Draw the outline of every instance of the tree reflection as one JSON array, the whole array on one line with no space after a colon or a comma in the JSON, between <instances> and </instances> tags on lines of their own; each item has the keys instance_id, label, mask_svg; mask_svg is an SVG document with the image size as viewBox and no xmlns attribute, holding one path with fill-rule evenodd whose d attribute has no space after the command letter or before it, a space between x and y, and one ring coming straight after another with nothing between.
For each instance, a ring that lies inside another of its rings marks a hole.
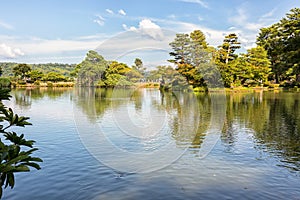
<instances>
[{"instance_id":1,"label":"tree reflection","mask_svg":"<svg viewBox=\"0 0 300 200\"><path fill-rule=\"evenodd\" d=\"M149 109L155 113L167 112L167 126L171 129L170 136L175 140L178 147L186 147L188 143L191 148L199 149L205 135L204 134L207 129L209 122L206 121L210 116L210 98L206 95L199 95L197 98L193 93L175 92L167 92L149 89L120 89L88 88L77 88L74 95L78 98L75 103L88 117L91 122L97 122L108 110L113 109L118 110L118 107L123 106L129 106L130 112L136 112L131 116L139 117L143 117L144 112ZM123 121L130 123L132 123L132 119L124 118ZM154 118L151 122L161 124ZM134 106L133 111L130 105ZM139 122L144 120L138 120Z\"/></svg>"},{"instance_id":2,"label":"tree reflection","mask_svg":"<svg viewBox=\"0 0 300 200\"><path fill-rule=\"evenodd\" d=\"M239 94L229 94L227 97L227 106L226 121L223 132L221 137L223 144L227 145L229 149L232 148L237 140L238 131L234 130L236 126L240 128L250 128L255 131L254 136L257 144L256 148L259 148L264 151L274 154L280 158L282 162L282 166L298 171L300 170L300 109L299 105L300 95L299 93L290 93L284 92L280 93L268 92L263 93Z\"/></svg>"},{"instance_id":3,"label":"tree reflection","mask_svg":"<svg viewBox=\"0 0 300 200\"><path fill-rule=\"evenodd\" d=\"M129 105L131 112L135 112L133 116L137 118L143 116L145 110L149 109L158 113L166 112L167 117L166 124L168 126L169 136L176 144L178 148L186 148L188 144L190 152L195 153L199 152L204 140L209 136L208 131L214 124L223 123L223 121L216 121L212 120L213 115L217 115L213 108L214 102L218 98L218 94L199 94L195 96L193 93L177 92L166 92L154 90L140 89L135 90L121 89L113 89L77 88L75 95L79 99L74 103L82 109L93 123L102 118L108 110L113 109L117 110L123 106ZM234 151L241 130L247 129L251 129L253 133L255 148L275 155L280 158L283 166L296 170L300 170L300 93L294 93L254 92L256 93L238 94L231 93L226 96L226 117L221 136L222 144L226 146L226 151L230 152ZM131 118L121 118L123 124L132 123ZM143 119L137 121L143 123ZM122 107L122 109L126 109L127 107Z\"/></svg>"},{"instance_id":4,"label":"tree reflection","mask_svg":"<svg viewBox=\"0 0 300 200\"><path fill-rule=\"evenodd\" d=\"M45 98L53 99L54 100L64 94L65 92L70 91L73 89L71 88L46 88L40 87L42 88L21 88L15 89L11 91L11 95L14 97L16 105L20 106L22 109L26 109L30 108L33 101Z\"/></svg>"}]
</instances>

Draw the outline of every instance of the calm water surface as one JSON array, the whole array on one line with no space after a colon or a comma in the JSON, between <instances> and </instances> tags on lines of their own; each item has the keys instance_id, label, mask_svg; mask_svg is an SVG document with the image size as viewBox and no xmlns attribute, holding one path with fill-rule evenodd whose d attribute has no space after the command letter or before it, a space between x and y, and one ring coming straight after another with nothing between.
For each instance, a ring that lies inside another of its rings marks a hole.
<instances>
[{"instance_id":1,"label":"calm water surface","mask_svg":"<svg viewBox=\"0 0 300 200\"><path fill-rule=\"evenodd\" d=\"M104 199L300 199L300 93L282 92L263 92L244 94L228 94L224 96L216 94L207 95L203 94L196 95L180 93L162 93L156 90L145 89L135 90L73 89L58 89L21 89L12 91L12 101L5 103L20 114L30 116L33 126L17 130L26 134L27 138L37 141L36 146L40 149L34 154L43 158L42 170L34 170L30 173L17 174L15 188L5 190L3 199L24 200L57 199L74 200L89 199L93 200Z\"/></svg>"}]
</instances>

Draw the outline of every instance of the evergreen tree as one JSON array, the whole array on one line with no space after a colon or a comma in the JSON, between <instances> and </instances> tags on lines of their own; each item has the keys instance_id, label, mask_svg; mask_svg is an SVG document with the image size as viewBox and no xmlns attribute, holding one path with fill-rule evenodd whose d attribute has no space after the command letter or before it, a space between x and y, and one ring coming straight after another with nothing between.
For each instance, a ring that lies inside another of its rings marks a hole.
<instances>
[{"instance_id":1,"label":"evergreen tree","mask_svg":"<svg viewBox=\"0 0 300 200\"><path fill-rule=\"evenodd\" d=\"M263 47L267 50L269 58L271 62L272 71L274 75L272 78L278 83L285 80L290 80L291 78L300 83L300 18L300 8L294 8L279 22L274 24L269 27L261 29L259 35L257 39L257 44Z\"/></svg>"}]
</instances>

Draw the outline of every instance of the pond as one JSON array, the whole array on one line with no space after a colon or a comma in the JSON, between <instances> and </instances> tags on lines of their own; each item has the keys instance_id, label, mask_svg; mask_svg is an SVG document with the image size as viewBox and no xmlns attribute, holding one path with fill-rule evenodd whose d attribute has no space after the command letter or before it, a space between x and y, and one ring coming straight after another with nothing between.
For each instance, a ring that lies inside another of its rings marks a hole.
<instances>
[{"instance_id":1,"label":"pond","mask_svg":"<svg viewBox=\"0 0 300 200\"><path fill-rule=\"evenodd\" d=\"M102 199L300 199L300 93L280 92L228 93L195 94L178 92L170 93L152 89L102 89L80 88L71 89L59 88L21 89L12 90L12 100L4 103L22 115L29 116L33 126L16 129L25 134L26 138L35 140L39 150L35 154L44 160L39 171L33 170L29 173L16 174L16 184L14 189L5 189L3 199L25 200L54 199L74 200L89 199L95 200Z\"/></svg>"}]
</instances>

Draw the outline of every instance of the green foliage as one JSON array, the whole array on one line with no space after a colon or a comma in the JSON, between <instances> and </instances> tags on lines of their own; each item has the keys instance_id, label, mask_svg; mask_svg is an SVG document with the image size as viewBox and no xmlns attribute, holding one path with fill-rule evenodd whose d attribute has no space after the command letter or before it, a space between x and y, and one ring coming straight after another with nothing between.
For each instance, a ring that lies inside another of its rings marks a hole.
<instances>
[{"instance_id":1,"label":"green foliage","mask_svg":"<svg viewBox=\"0 0 300 200\"><path fill-rule=\"evenodd\" d=\"M36 70L43 73L44 74L46 74L50 72L56 72L61 74L67 77L68 77L72 76L70 74L74 69L76 65L74 64L69 64L51 63L47 63L43 64L26 64L31 67L32 71L34 71ZM18 63L6 62L0 62L0 67L2 68L3 72L3 76L9 77L14 76L13 69L14 67L18 65ZM29 75L30 77L30 72Z\"/></svg>"},{"instance_id":2,"label":"green foliage","mask_svg":"<svg viewBox=\"0 0 300 200\"><path fill-rule=\"evenodd\" d=\"M128 79L127 80L126 74L132 70L124 63L119 63L115 61L112 61L106 69L104 75L104 82L105 86L109 87L120 86L127 86L131 85L131 84Z\"/></svg>"},{"instance_id":3,"label":"green foliage","mask_svg":"<svg viewBox=\"0 0 300 200\"><path fill-rule=\"evenodd\" d=\"M53 87L54 86L52 82L47 82L47 87Z\"/></svg>"},{"instance_id":4,"label":"green foliage","mask_svg":"<svg viewBox=\"0 0 300 200\"><path fill-rule=\"evenodd\" d=\"M228 62L233 60L237 58L237 54L235 54L235 51L240 48L240 42L238 41L238 37L235 33L231 33L231 34L225 36L224 41L223 39L223 43L220 47L219 45L219 51L218 53L220 62L222 62L228 64Z\"/></svg>"},{"instance_id":5,"label":"green foliage","mask_svg":"<svg viewBox=\"0 0 300 200\"><path fill-rule=\"evenodd\" d=\"M174 41L169 44L173 50L174 51L170 52L170 56L174 57L173 59L169 60L172 63L176 64L185 63L185 60L188 60L190 47L190 39L188 34L176 34Z\"/></svg>"},{"instance_id":6,"label":"green foliage","mask_svg":"<svg viewBox=\"0 0 300 200\"><path fill-rule=\"evenodd\" d=\"M134 72L136 75L137 81L141 81L144 78L146 69L143 65L143 63L141 59L140 58L136 58L134 62L134 65L132 66L132 70L136 72Z\"/></svg>"},{"instance_id":7,"label":"green foliage","mask_svg":"<svg viewBox=\"0 0 300 200\"><path fill-rule=\"evenodd\" d=\"M270 62L268 58L267 59L267 54L266 50L262 47L260 46L255 47L257 48L253 48L248 50L246 55L244 55L245 58L248 65L247 68L248 73L251 74L251 77L248 77L251 79L258 84L258 83L262 84L267 82L268 80L269 73L271 69L270 68Z\"/></svg>"},{"instance_id":8,"label":"green foliage","mask_svg":"<svg viewBox=\"0 0 300 200\"><path fill-rule=\"evenodd\" d=\"M91 50L87 54L84 60L77 66L78 72L78 83L83 86L95 86L103 77L105 70L108 65L107 61L100 55L96 52Z\"/></svg>"},{"instance_id":9,"label":"green foliage","mask_svg":"<svg viewBox=\"0 0 300 200\"><path fill-rule=\"evenodd\" d=\"M262 28L257 39L257 44L263 47L267 50L268 56L271 62L272 74L273 74L272 79L279 83L283 81L291 81L289 80L300 82L300 8L295 8L290 10L290 13L287 13L285 18L267 28Z\"/></svg>"},{"instance_id":10,"label":"green foliage","mask_svg":"<svg viewBox=\"0 0 300 200\"><path fill-rule=\"evenodd\" d=\"M241 62L238 62L241 60L237 60L238 56L239 55L235 54L236 49L240 49L240 42L238 41L238 37L235 33L231 33L231 34L225 36L224 41L223 39L223 44L219 46L219 49L215 52L215 56L214 60L216 64L219 68L223 82L225 87L239 86L241 83L239 79L239 74L244 66Z\"/></svg>"},{"instance_id":11,"label":"green foliage","mask_svg":"<svg viewBox=\"0 0 300 200\"><path fill-rule=\"evenodd\" d=\"M130 71L126 73L126 76L130 82L135 83L139 82L144 76L138 71L134 69L131 69Z\"/></svg>"},{"instance_id":12,"label":"green foliage","mask_svg":"<svg viewBox=\"0 0 300 200\"><path fill-rule=\"evenodd\" d=\"M38 80L42 80L44 76L43 72L42 72L39 70L32 70L29 74L29 78L34 82Z\"/></svg>"},{"instance_id":13,"label":"green foliage","mask_svg":"<svg viewBox=\"0 0 300 200\"><path fill-rule=\"evenodd\" d=\"M27 140L24 138L24 134L19 135L13 131L7 131L15 126L24 127L32 124L27 121L29 118L27 117L19 116L13 112L13 110L3 105L2 100L9 100L10 96L9 94L9 90L0 89L0 131L4 138L9 143L3 143L0 137L0 180L1 184L0 191L0 199L4 190L2 189L9 187L13 188L15 184L15 180L14 175L17 172L26 172L30 171L30 167L32 167L39 170L40 168L38 162L42 162L41 158L33 157L32 158L31 154L38 149L33 147L35 141L31 140ZM26 147L25 149L22 147Z\"/></svg>"},{"instance_id":14,"label":"green foliage","mask_svg":"<svg viewBox=\"0 0 300 200\"><path fill-rule=\"evenodd\" d=\"M135 61L135 65L130 69L126 64L122 63L118 63L117 61L107 61L100 55L94 51L89 51L86 57L75 69L72 74L75 76L78 74L77 80L79 85L84 86L112 87L119 86L131 86L134 82L138 82L144 77L145 69L143 66L142 60L138 58Z\"/></svg>"},{"instance_id":15,"label":"green foliage","mask_svg":"<svg viewBox=\"0 0 300 200\"><path fill-rule=\"evenodd\" d=\"M29 75L27 74L31 71L31 67L29 65L25 64L19 64L17 65L13 68L13 72L15 77L21 77L19 78L24 79Z\"/></svg>"},{"instance_id":16,"label":"green foliage","mask_svg":"<svg viewBox=\"0 0 300 200\"><path fill-rule=\"evenodd\" d=\"M208 48L208 44L207 44L205 36L202 31L196 30L189 34L191 35L185 34L176 34L174 41L170 43L170 45L174 51L169 54L175 58L168 60L176 65L176 69L182 76L186 78L187 83L195 87L205 87L206 85L203 72L206 72L207 64L212 62L211 49L212 47Z\"/></svg>"},{"instance_id":17,"label":"green foliage","mask_svg":"<svg viewBox=\"0 0 300 200\"><path fill-rule=\"evenodd\" d=\"M11 82L9 78L0 77L0 88L6 87L10 87L11 86Z\"/></svg>"},{"instance_id":18,"label":"green foliage","mask_svg":"<svg viewBox=\"0 0 300 200\"><path fill-rule=\"evenodd\" d=\"M56 72L49 72L48 74L44 75L43 79L41 80L46 81L51 81L55 82L62 81L67 81L67 78L61 74Z\"/></svg>"},{"instance_id":19,"label":"green foliage","mask_svg":"<svg viewBox=\"0 0 300 200\"><path fill-rule=\"evenodd\" d=\"M26 85L26 81L22 80L18 80L17 83L19 85Z\"/></svg>"}]
</instances>

